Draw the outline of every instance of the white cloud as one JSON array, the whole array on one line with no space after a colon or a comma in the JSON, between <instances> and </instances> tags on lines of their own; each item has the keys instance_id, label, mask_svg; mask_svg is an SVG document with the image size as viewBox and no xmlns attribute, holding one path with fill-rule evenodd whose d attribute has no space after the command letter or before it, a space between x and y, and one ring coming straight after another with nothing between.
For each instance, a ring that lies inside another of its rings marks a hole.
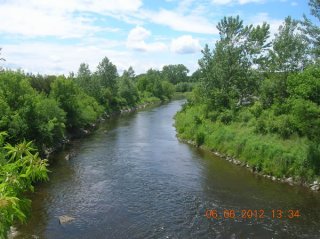
<instances>
[{"instance_id":1,"label":"white cloud","mask_svg":"<svg viewBox=\"0 0 320 239\"><path fill-rule=\"evenodd\" d=\"M212 0L213 5L214 4L221 5L238 4L242 5L250 3L262 3L266 1L264 0Z\"/></svg>"},{"instance_id":2,"label":"white cloud","mask_svg":"<svg viewBox=\"0 0 320 239\"><path fill-rule=\"evenodd\" d=\"M212 2L213 4L224 5L230 4L233 0L212 0Z\"/></svg>"},{"instance_id":3,"label":"white cloud","mask_svg":"<svg viewBox=\"0 0 320 239\"><path fill-rule=\"evenodd\" d=\"M99 61L101 61L106 55L117 65L123 65L123 62L130 58L128 53L124 52L120 52L112 49L117 44L111 41L109 44L105 41L100 44L88 44L84 46L83 44L69 45L63 45L56 43L48 43L38 42L14 44L4 44L2 52L6 61L4 64L5 67L27 69L33 73L56 74L64 74L72 71L76 72L81 62L86 62L92 67L96 67ZM110 48L105 48L107 44Z\"/></svg>"},{"instance_id":4,"label":"white cloud","mask_svg":"<svg viewBox=\"0 0 320 239\"><path fill-rule=\"evenodd\" d=\"M177 11L162 9L159 12L147 11L140 12L144 17L155 23L167 26L174 30L188 32L196 33L213 34L217 34L218 32L214 24L208 21L208 19L198 14L193 14L185 15Z\"/></svg>"},{"instance_id":5,"label":"white cloud","mask_svg":"<svg viewBox=\"0 0 320 239\"><path fill-rule=\"evenodd\" d=\"M110 42L106 41L95 44L90 42L85 45L81 44L75 45L62 45L54 43L44 43L40 42L13 44L4 44L1 53L1 57L5 57L6 61L1 63L0 65L4 67L9 67L12 69L22 68L27 72L46 74L67 74L72 71L76 73L79 67L80 63L84 62L89 64L91 70L95 71L99 62L106 56L116 65L119 72L129 68L131 65L137 74L146 72L149 68L159 69L168 64L176 64L183 63L181 59L189 59L190 62L185 63L187 67L194 68L197 64L197 59L193 55L187 56L183 56L167 52L169 56L163 56L161 52L157 52L152 54L146 54L137 52L123 51L113 49L117 46L121 46L124 44L112 41ZM109 49L105 47L109 45Z\"/></svg>"},{"instance_id":6,"label":"white cloud","mask_svg":"<svg viewBox=\"0 0 320 239\"><path fill-rule=\"evenodd\" d=\"M17 0L2 2L0 9L0 33L18 34L29 37L44 36L53 36L63 38L81 37L91 35L99 31L114 31L118 30L110 27L99 27L94 25L94 18L84 15L84 12L98 13L104 15L113 14L128 13L136 11L142 6L142 0L110 0L106 1L96 0L91 1L83 0L74 0L64 1L46 0L47 1L34 0L27 1Z\"/></svg>"},{"instance_id":7,"label":"white cloud","mask_svg":"<svg viewBox=\"0 0 320 239\"><path fill-rule=\"evenodd\" d=\"M163 43L162 42L146 43L145 40L151 36L151 32L144 28L139 26L137 26L130 31L127 40L127 47L134 50L139 51L144 51L148 52L161 51L165 50L168 47Z\"/></svg>"},{"instance_id":8,"label":"white cloud","mask_svg":"<svg viewBox=\"0 0 320 239\"><path fill-rule=\"evenodd\" d=\"M21 0L13 0L12 2L25 6L30 6L37 9L43 9L52 11L67 12L83 11L92 12L103 14L109 12L133 12L138 10L142 5L142 0L89 0L91 1L85 0L70 0L66 1L48 0L44 1L40 0L31 0L27 1Z\"/></svg>"},{"instance_id":9,"label":"white cloud","mask_svg":"<svg viewBox=\"0 0 320 239\"><path fill-rule=\"evenodd\" d=\"M296 2L291 2L291 6L297 6L299 4Z\"/></svg>"},{"instance_id":10,"label":"white cloud","mask_svg":"<svg viewBox=\"0 0 320 239\"><path fill-rule=\"evenodd\" d=\"M171 45L171 51L172 51L179 54L187 54L194 53L198 52L201 48L200 44L198 39L194 39L192 36L188 35L185 35L178 38L172 40Z\"/></svg>"},{"instance_id":11,"label":"white cloud","mask_svg":"<svg viewBox=\"0 0 320 239\"><path fill-rule=\"evenodd\" d=\"M1 6L0 11L0 20L2 24L0 24L0 32L6 33L17 34L23 35L31 37L36 36L47 36L70 37L78 37L87 32L88 31L93 31L97 30L97 27L90 26L83 22L83 20L78 18L70 19L66 16L60 14L58 15L53 15L49 13L39 11L35 9L28 8L24 8L13 6Z\"/></svg>"}]
</instances>

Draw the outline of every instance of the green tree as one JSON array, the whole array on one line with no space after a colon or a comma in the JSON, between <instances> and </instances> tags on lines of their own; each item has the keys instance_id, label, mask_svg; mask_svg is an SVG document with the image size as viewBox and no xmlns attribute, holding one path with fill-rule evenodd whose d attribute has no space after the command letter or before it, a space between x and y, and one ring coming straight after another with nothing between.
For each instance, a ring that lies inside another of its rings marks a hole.
<instances>
[{"instance_id":1,"label":"green tree","mask_svg":"<svg viewBox=\"0 0 320 239\"><path fill-rule=\"evenodd\" d=\"M296 75L292 75L288 77L288 92L291 98L301 98L307 100L309 100L319 105L320 107L320 67L318 66L311 66L302 72Z\"/></svg>"},{"instance_id":2,"label":"green tree","mask_svg":"<svg viewBox=\"0 0 320 239\"><path fill-rule=\"evenodd\" d=\"M102 59L97 68L97 72L96 73L101 82L101 86L110 89L112 93L116 93L116 80L118 76L117 69L115 65L106 57Z\"/></svg>"},{"instance_id":3,"label":"green tree","mask_svg":"<svg viewBox=\"0 0 320 239\"><path fill-rule=\"evenodd\" d=\"M162 84L163 96L168 99L172 99L171 98L173 95L175 91L175 88L173 84L167 81L162 81Z\"/></svg>"},{"instance_id":4,"label":"green tree","mask_svg":"<svg viewBox=\"0 0 320 239\"><path fill-rule=\"evenodd\" d=\"M51 84L56 78L56 76L54 75L39 75L41 74L33 75L32 74L28 76L31 86L39 92L42 92L46 94L47 95L50 93L51 89Z\"/></svg>"},{"instance_id":5,"label":"green tree","mask_svg":"<svg viewBox=\"0 0 320 239\"><path fill-rule=\"evenodd\" d=\"M319 60L320 54L320 27L314 23L304 15L304 19L302 22L302 26L303 24L302 30L304 34L305 39L311 44L312 48L311 52L315 58L315 60ZM309 5L311 10L311 14L319 21L320 21L320 1L318 0L309 0Z\"/></svg>"},{"instance_id":6,"label":"green tree","mask_svg":"<svg viewBox=\"0 0 320 239\"><path fill-rule=\"evenodd\" d=\"M103 111L102 107L100 106L94 98L89 96L72 80L65 79L64 77L58 77L51 85L52 90L50 96L57 100L62 108L66 113L66 125L67 129L72 129L76 128L83 127L97 119Z\"/></svg>"},{"instance_id":7,"label":"green tree","mask_svg":"<svg viewBox=\"0 0 320 239\"><path fill-rule=\"evenodd\" d=\"M125 99L127 105L132 106L134 106L138 100L139 97L137 88L136 87L133 80L134 76L134 72L132 68L131 67L127 70L129 71L124 71L123 75L119 78L118 83L118 93L121 98Z\"/></svg>"},{"instance_id":8,"label":"green tree","mask_svg":"<svg viewBox=\"0 0 320 239\"><path fill-rule=\"evenodd\" d=\"M279 33L275 35L275 39L273 41L273 47L271 51L270 50L271 63L270 67L272 71L284 73L285 79L289 73L303 70L307 66L308 62L308 44L302 34L298 29L298 21L294 20L290 17L286 17L284 24L279 27Z\"/></svg>"},{"instance_id":9,"label":"green tree","mask_svg":"<svg viewBox=\"0 0 320 239\"><path fill-rule=\"evenodd\" d=\"M260 67L264 62L264 58L263 54L268 48L270 44L267 41L269 34L269 25L265 23L261 26L253 27L252 25L244 26L238 15L236 18L232 17L226 17L219 22L217 26L220 35L220 39L216 44L214 51L211 52L207 45L203 51L203 58L199 60L200 69L203 76L202 81L203 93L209 101L209 106L216 109L223 108L232 108L237 105L240 106L246 103L253 96L257 89L259 82L257 76L252 68L254 66Z\"/></svg>"},{"instance_id":10,"label":"green tree","mask_svg":"<svg viewBox=\"0 0 320 239\"><path fill-rule=\"evenodd\" d=\"M135 73L132 67L131 66L127 69L129 70L124 70L123 75L121 76L125 76L131 79L132 80L134 80L135 76Z\"/></svg>"},{"instance_id":11,"label":"green tree","mask_svg":"<svg viewBox=\"0 0 320 239\"><path fill-rule=\"evenodd\" d=\"M187 75L189 72L188 68L182 64L179 64L175 65L167 65L163 67L162 72L163 78L171 83L175 85L176 84L182 82L187 82L188 80L188 75Z\"/></svg>"},{"instance_id":12,"label":"green tree","mask_svg":"<svg viewBox=\"0 0 320 239\"><path fill-rule=\"evenodd\" d=\"M77 76L75 79L79 86L84 89L86 93L92 92L91 85L91 72L89 68L89 65L85 63L81 63L79 68L78 71Z\"/></svg>"},{"instance_id":13,"label":"green tree","mask_svg":"<svg viewBox=\"0 0 320 239\"><path fill-rule=\"evenodd\" d=\"M34 109L34 120L29 125L29 126L33 132L32 138L35 139L37 144L41 150L45 150L45 147L56 145L58 143L60 143L64 136L66 117L66 113L60 108L58 103L55 99L51 98L46 98L48 97L42 95L38 95L35 100Z\"/></svg>"}]
</instances>

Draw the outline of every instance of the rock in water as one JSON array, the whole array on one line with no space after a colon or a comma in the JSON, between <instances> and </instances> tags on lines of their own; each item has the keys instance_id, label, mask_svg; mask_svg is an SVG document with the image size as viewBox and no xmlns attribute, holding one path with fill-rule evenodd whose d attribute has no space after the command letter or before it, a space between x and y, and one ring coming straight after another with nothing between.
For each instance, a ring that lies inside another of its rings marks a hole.
<instances>
[{"instance_id":1,"label":"rock in water","mask_svg":"<svg viewBox=\"0 0 320 239\"><path fill-rule=\"evenodd\" d=\"M320 187L319 185L313 185L311 188L311 190L315 191L319 191Z\"/></svg>"},{"instance_id":2,"label":"rock in water","mask_svg":"<svg viewBox=\"0 0 320 239\"><path fill-rule=\"evenodd\" d=\"M19 233L15 227L11 226L9 231L8 234L8 238L11 239L12 239L19 235Z\"/></svg>"},{"instance_id":3,"label":"rock in water","mask_svg":"<svg viewBox=\"0 0 320 239\"><path fill-rule=\"evenodd\" d=\"M60 224L64 224L69 223L74 220L76 219L72 217L67 215L62 215L64 216L59 216L59 220Z\"/></svg>"},{"instance_id":4,"label":"rock in water","mask_svg":"<svg viewBox=\"0 0 320 239\"><path fill-rule=\"evenodd\" d=\"M70 155L68 154L65 156L65 160L69 161L68 160L70 159Z\"/></svg>"}]
</instances>

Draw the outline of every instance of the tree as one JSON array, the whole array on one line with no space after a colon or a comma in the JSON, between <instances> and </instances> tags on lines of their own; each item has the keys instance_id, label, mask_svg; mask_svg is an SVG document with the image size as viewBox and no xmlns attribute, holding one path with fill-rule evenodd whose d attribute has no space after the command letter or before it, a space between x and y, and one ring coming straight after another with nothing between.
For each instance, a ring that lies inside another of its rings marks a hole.
<instances>
[{"instance_id":1,"label":"tree","mask_svg":"<svg viewBox=\"0 0 320 239\"><path fill-rule=\"evenodd\" d=\"M110 89L112 93L116 93L116 80L118 76L117 69L115 65L106 57L98 64L97 71L96 73L100 80L102 88L103 87L108 88Z\"/></svg>"},{"instance_id":2,"label":"tree","mask_svg":"<svg viewBox=\"0 0 320 239\"><path fill-rule=\"evenodd\" d=\"M132 67L131 66L127 69L129 70L124 70L123 75L124 76L125 76L131 79L132 80L134 80L135 76L135 73Z\"/></svg>"},{"instance_id":3,"label":"tree","mask_svg":"<svg viewBox=\"0 0 320 239\"><path fill-rule=\"evenodd\" d=\"M294 20L290 17L286 17L284 24L279 27L279 33L275 37L273 41L273 47L270 52L271 62L271 70L275 72L279 72L284 73L284 77L286 78L290 72L294 72L303 70L307 66L308 62L308 56L307 52L308 48L308 45L303 35L298 29L298 21Z\"/></svg>"},{"instance_id":4,"label":"tree","mask_svg":"<svg viewBox=\"0 0 320 239\"><path fill-rule=\"evenodd\" d=\"M313 66L306 69L302 72L298 74L289 76L287 86L288 84L288 92L291 98L300 98L311 101L314 103L318 104L319 107L320 105L320 67L318 66Z\"/></svg>"},{"instance_id":5,"label":"tree","mask_svg":"<svg viewBox=\"0 0 320 239\"><path fill-rule=\"evenodd\" d=\"M87 95L74 81L66 79L63 77L59 77L52 83L50 96L57 100L59 102L60 106L66 113L66 125L67 129L70 129L83 127L93 122L102 114L103 110L101 106L99 105L95 99Z\"/></svg>"},{"instance_id":6,"label":"tree","mask_svg":"<svg viewBox=\"0 0 320 239\"><path fill-rule=\"evenodd\" d=\"M173 84L168 81L162 81L163 96L167 98L167 99L171 99L171 98L175 91L175 88Z\"/></svg>"},{"instance_id":7,"label":"tree","mask_svg":"<svg viewBox=\"0 0 320 239\"><path fill-rule=\"evenodd\" d=\"M269 25L265 23L261 26L253 27L252 25L244 26L238 15L236 18L232 17L226 17L219 22L217 26L220 35L220 39L216 44L215 49L211 52L207 45L203 51L203 57L199 62L200 69L203 81L202 84L204 94L209 101L209 105L215 109L224 108L232 108L237 105L240 106L246 103L253 95L257 89L258 83L252 67L256 65L258 68L263 62L263 54L268 48L270 44L267 41L269 34Z\"/></svg>"},{"instance_id":8,"label":"tree","mask_svg":"<svg viewBox=\"0 0 320 239\"><path fill-rule=\"evenodd\" d=\"M126 103L130 106L134 106L136 102L137 102L139 97L138 95L138 91L133 81L134 76L134 72L132 68L131 67L127 70L129 71L124 71L123 75L119 78L118 83L118 93L121 98L125 99Z\"/></svg>"},{"instance_id":9,"label":"tree","mask_svg":"<svg viewBox=\"0 0 320 239\"><path fill-rule=\"evenodd\" d=\"M29 81L32 87L36 90L41 93L45 93L47 95L50 93L51 89L51 84L56 78L56 76L54 75L39 75L41 74L34 75L30 74L32 75L29 75Z\"/></svg>"},{"instance_id":10,"label":"tree","mask_svg":"<svg viewBox=\"0 0 320 239\"><path fill-rule=\"evenodd\" d=\"M320 27L311 22L310 18L309 20L304 14L304 20L300 23L302 23L303 27L301 28L305 38L312 47L312 48L311 52L316 59L317 60L319 60L320 54ZM309 0L309 5L311 9L311 13L319 22L320 20L320 1L318 0Z\"/></svg>"},{"instance_id":11,"label":"tree","mask_svg":"<svg viewBox=\"0 0 320 239\"><path fill-rule=\"evenodd\" d=\"M182 82L186 82L188 81L188 77L187 75L189 72L188 68L182 64L178 64L176 65L167 65L163 67L162 72L163 78L168 81L172 83L172 84L176 84Z\"/></svg>"},{"instance_id":12,"label":"tree","mask_svg":"<svg viewBox=\"0 0 320 239\"><path fill-rule=\"evenodd\" d=\"M90 89L91 83L91 72L89 68L89 65L85 63L81 63L77 73L76 82L77 82L79 86L85 90L85 92L91 92L92 90Z\"/></svg>"},{"instance_id":13,"label":"tree","mask_svg":"<svg viewBox=\"0 0 320 239\"><path fill-rule=\"evenodd\" d=\"M203 56L202 58L198 60L200 74L202 77L200 78L204 84L204 87L209 89L209 88L213 87L210 83L212 82L208 79L212 79L213 76L212 73L213 53L214 54L210 49L207 43L202 51L201 49L201 54L202 52Z\"/></svg>"},{"instance_id":14,"label":"tree","mask_svg":"<svg viewBox=\"0 0 320 239\"><path fill-rule=\"evenodd\" d=\"M43 95L38 95L35 100L33 116L33 121L28 124L31 129L32 133L32 137L36 142L39 149L44 150L43 146L44 147L53 146L60 142L64 136L66 118L66 113L60 108L58 103L55 99L47 97Z\"/></svg>"}]
</instances>

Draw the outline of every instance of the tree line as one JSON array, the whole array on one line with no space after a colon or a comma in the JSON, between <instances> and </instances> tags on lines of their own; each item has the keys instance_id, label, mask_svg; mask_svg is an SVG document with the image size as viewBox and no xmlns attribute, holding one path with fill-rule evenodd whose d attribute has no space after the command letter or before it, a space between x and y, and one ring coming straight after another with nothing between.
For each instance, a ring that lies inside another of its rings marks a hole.
<instances>
[{"instance_id":1,"label":"tree line","mask_svg":"<svg viewBox=\"0 0 320 239\"><path fill-rule=\"evenodd\" d=\"M36 75L20 71L4 70L0 71L0 130L8 133L7 140L11 143L18 143L24 139L33 141L40 150L53 146L63 140L66 134L89 126L101 117L126 108L131 108L141 104L171 99L175 92L186 92L192 89L192 77L188 76L189 71L183 64L164 66L162 70L149 69L145 74L136 75L132 67L124 71L120 77L115 65L106 57L98 65L96 71L91 72L88 64L82 62L76 75L72 73L68 76L42 75Z\"/></svg>"},{"instance_id":2,"label":"tree line","mask_svg":"<svg viewBox=\"0 0 320 239\"><path fill-rule=\"evenodd\" d=\"M245 25L239 17L224 17L217 25L220 37L212 50L206 45L202 52L203 56L199 61L198 83L193 92L192 96L182 110L176 117L176 125L181 138L194 140L197 145L205 145L209 148L240 159L244 165L250 165L255 171L278 177L293 177L301 182L310 181L320 177L320 70L319 66L320 46L320 27L304 16L302 20L296 20L288 15L272 39L270 37L270 25L266 23L257 26ZM320 16L320 4L318 0L310 0L309 4L312 14L319 24Z\"/></svg>"}]
</instances>

